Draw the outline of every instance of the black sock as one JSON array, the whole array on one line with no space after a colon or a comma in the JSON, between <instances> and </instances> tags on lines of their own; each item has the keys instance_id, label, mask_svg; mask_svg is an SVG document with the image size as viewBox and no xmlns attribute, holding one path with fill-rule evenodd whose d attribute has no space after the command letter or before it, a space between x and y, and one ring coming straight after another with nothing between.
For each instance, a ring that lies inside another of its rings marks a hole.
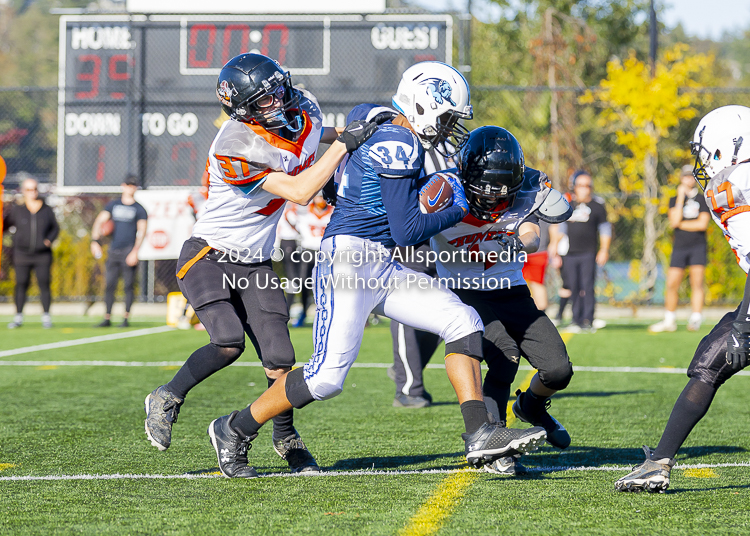
<instances>
[{"instance_id":1,"label":"black sock","mask_svg":"<svg viewBox=\"0 0 750 536\"><path fill-rule=\"evenodd\" d=\"M243 348L217 346L211 343L196 350L188 359L171 381L167 384L167 388L178 398L183 399L192 388L211 375L236 361L243 352Z\"/></svg>"},{"instance_id":2,"label":"black sock","mask_svg":"<svg viewBox=\"0 0 750 536\"><path fill-rule=\"evenodd\" d=\"M564 310L570 298L566 297L560 297L558 313L557 313L556 318L559 322L563 319Z\"/></svg>"},{"instance_id":3,"label":"black sock","mask_svg":"<svg viewBox=\"0 0 750 536\"><path fill-rule=\"evenodd\" d=\"M470 400L461 404L460 408L464 420L466 432L467 434L471 434L478 430L483 424L489 422L487 407L484 401L476 400Z\"/></svg>"},{"instance_id":4,"label":"black sock","mask_svg":"<svg viewBox=\"0 0 750 536\"><path fill-rule=\"evenodd\" d=\"M250 410L251 406L248 406L237 414L230 423L232 428L241 435L247 437L254 437L262 426L262 424L258 423L252 415Z\"/></svg>"},{"instance_id":5,"label":"black sock","mask_svg":"<svg viewBox=\"0 0 750 536\"><path fill-rule=\"evenodd\" d=\"M524 394L522 411L530 414L534 414L546 411L545 404L549 397L543 397L532 392L530 388L526 390ZM520 396L520 389L518 392Z\"/></svg>"},{"instance_id":6,"label":"black sock","mask_svg":"<svg viewBox=\"0 0 750 536\"><path fill-rule=\"evenodd\" d=\"M507 418L506 411L511 389L511 384L492 380L489 374L485 378L483 389L484 401L488 411L493 415L495 419L499 422L505 423Z\"/></svg>"},{"instance_id":7,"label":"black sock","mask_svg":"<svg viewBox=\"0 0 750 536\"><path fill-rule=\"evenodd\" d=\"M291 409L282 413L272 419L273 423L273 431L272 438L274 441L278 441L296 433L293 424L293 409ZM275 380L267 377L268 387L269 388L274 384Z\"/></svg>"},{"instance_id":8,"label":"black sock","mask_svg":"<svg viewBox=\"0 0 750 536\"><path fill-rule=\"evenodd\" d=\"M717 388L695 379L691 379L677 400L671 414L659 444L653 454L652 459L657 460L665 458L674 458L677 452L694 427L706 413L716 393Z\"/></svg>"}]
</instances>

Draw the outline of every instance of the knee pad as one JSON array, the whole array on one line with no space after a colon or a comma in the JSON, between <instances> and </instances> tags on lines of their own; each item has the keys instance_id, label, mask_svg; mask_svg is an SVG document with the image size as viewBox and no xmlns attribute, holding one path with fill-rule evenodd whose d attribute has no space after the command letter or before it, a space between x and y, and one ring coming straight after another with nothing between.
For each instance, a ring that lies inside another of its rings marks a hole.
<instances>
[{"instance_id":1,"label":"knee pad","mask_svg":"<svg viewBox=\"0 0 750 536\"><path fill-rule=\"evenodd\" d=\"M470 334L455 341L449 342L445 344L446 357L451 354L463 354L478 360L479 361L483 361L482 342L483 333L481 331L477 331Z\"/></svg>"},{"instance_id":2,"label":"knee pad","mask_svg":"<svg viewBox=\"0 0 750 536\"><path fill-rule=\"evenodd\" d=\"M544 386L550 389L558 391L566 388L569 384L573 375L573 371L572 364L566 360L565 364L561 363L554 367L539 372L539 379Z\"/></svg>"},{"instance_id":3,"label":"knee pad","mask_svg":"<svg viewBox=\"0 0 750 536\"><path fill-rule=\"evenodd\" d=\"M209 311L208 314L201 314L198 318L202 320L201 316L205 318L208 317L209 322L206 328L211 339L211 343L226 348L235 348L239 349L241 354L245 349L245 334L239 322L223 323L215 313L221 312L219 311Z\"/></svg>"},{"instance_id":4,"label":"knee pad","mask_svg":"<svg viewBox=\"0 0 750 536\"><path fill-rule=\"evenodd\" d=\"M240 357L244 350L244 344L242 347L232 346L221 346L211 343L211 346L215 347L216 355L226 364L223 366L228 366L234 362Z\"/></svg>"},{"instance_id":5,"label":"knee pad","mask_svg":"<svg viewBox=\"0 0 750 536\"><path fill-rule=\"evenodd\" d=\"M304 379L304 370L302 366L289 372L286 377L285 387L285 391L287 398L294 408L299 409L307 405L315 400L310 391Z\"/></svg>"}]
</instances>

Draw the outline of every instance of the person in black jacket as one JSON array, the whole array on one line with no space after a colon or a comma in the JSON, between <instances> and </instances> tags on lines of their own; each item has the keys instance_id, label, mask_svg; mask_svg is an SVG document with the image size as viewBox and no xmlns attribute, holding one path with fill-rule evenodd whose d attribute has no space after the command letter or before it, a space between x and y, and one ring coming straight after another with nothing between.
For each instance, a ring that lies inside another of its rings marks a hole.
<instances>
[{"instance_id":1,"label":"person in black jacket","mask_svg":"<svg viewBox=\"0 0 750 536\"><path fill-rule=\"evenodd\" d=\"M37 181L29 177L21 183L24 204L11 206L4 220L3 230L13 226L16 230L13 241L13 260L16 276L15 298L17 313L7 328L14 329L23 325L23 310L26 300L32 268L35 272L40 292L43 309L42 324L44 328L52 328L50 313L51 298L50 285L50 270L53 257L51 247L59 232L59 227L53 210L39 198Z\"/></svg>"}]
</instances>

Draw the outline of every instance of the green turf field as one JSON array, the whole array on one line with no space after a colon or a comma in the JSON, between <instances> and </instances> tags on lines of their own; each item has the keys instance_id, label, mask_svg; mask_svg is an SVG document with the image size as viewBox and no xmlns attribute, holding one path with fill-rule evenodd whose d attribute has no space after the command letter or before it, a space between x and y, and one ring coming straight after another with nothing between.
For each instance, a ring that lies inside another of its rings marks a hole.
<instances>
[{"instance_id":1,"label":"green turf field","mask_svg":"<svg viewBox=\"0 0 750 536\"><path fill-rule=\"evenodd\" d=\"M143 400L151 390L173 377L175 365L208 340L204 332L169 331L110 341L17 353L13 349L158 327L160 323L136 322L130 330L97 330L75 319L56 318L56 328L47 331L29 324L16 331L6 330L0 317L0 529L0 534L364 534L470 534L750 534L750 448L747 376L736 377L720 390L709 413L693 432L678 457L678 465L709 464L707 469L673 469L671 489L664 495L614 493L613 482L642 460L641 444L656 445L673 404L688 379L682 374L577 371L569 388L554 398L552 413L564 423L573 437L573 445L563 452L547 447L523 458L531 475L518 479L458 470L464 467L461 414L443 369L429 368L424 379L437 404L421 410L391 408L394 387L384 371L392 356L388 326L367 327L359 362L384 365L351 369L344 393L330 401L313 404L297 413L296 426L328 476L304 477L273 476L244 482L216 477L217 462L205 432L210 420L246 405L264 390L266 383L262 368L234 366L215 375L192 391L181 411L170 450L160 453L147 442L143 427ZM642 324L611 325L595 334L575 335L567 345L574 365L581 367L687 367L695 347L710 325L697 334L684 331L650 336ZM285 464L272 450L269 427L262 430L249 455L260 474L285 473ZM291 331L300 362L312 352L310 328ZM64 366L57 361L164 362L158 366ZM250 350L240 359L244 363L258 362ZM529 373L523 370L516 379L519 384Z\"/></svg>"}]
</instances>

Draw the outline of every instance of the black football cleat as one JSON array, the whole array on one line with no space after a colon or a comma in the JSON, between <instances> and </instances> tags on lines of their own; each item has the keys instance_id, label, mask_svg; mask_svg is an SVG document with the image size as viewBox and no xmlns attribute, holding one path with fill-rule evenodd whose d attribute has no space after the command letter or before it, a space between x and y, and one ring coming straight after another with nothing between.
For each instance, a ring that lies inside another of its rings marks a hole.
<instances>
[{"instance_id":1,"label":"black football cleat","mask_svg":"<svg viewBox=\"0 0 750 536\"><path fill-rule=\"evenodd\" d=\"M295 429L295 433L281 440L273 440L273 446L275 451L282 459L286 460L292 473L298 473L305 474L322 472L313 456L309 451L299 435Z\"/></svg>"},{"instance_id":2,"label":"black football cleat","mask_svg":"<svg viewBox=\"0 0 750 536\"><path fill-rule=\"evenodd\" d=\"M547 398L543 405L534 409L527 399L529 397L528 392L522 392L519 390L516 392L517 398L512 407L513 412L519 420L537 426L544 428L547 433L547 442L554 447L561 449L567 448L571 442L571 438L565 427L547 412L551 404L551 400Z\"/></svg>"},{"instance_id":3,"label":"black football cleat","mask_svg":"<svg viewBox=\"0 0 750 536\"><path fill-rule=\"evenodd\" d=\"M254 468L248 465L247 453L251 446L251 441L257 437L257 433L250 437L243 437L231 427L231 421L239 411L235 411L230 414L216 419L210 423L207 432L218 459L219 467L222 475L228 478L255 478L259 476Z\"/></svg>"},{"instance_id":4,"label":"black football cleat","mask_svg":"<svg viewBox=\"0 0 750 536\"><path fill-rule=\"evenodd\" d=\"M156 389L145 398L145 410L146 414L145 427L146 434L152 445L163 451L170 447L171 439L172 425L176 422L183 400L178 398L163 385Z\"/></svg>"},{"instance_id":5,"label":"black football cleat","mask_svg":"<svg viewBox=\"0 0 750 536\"><path fill-rule=\"evenodd\" d=\"M546 431L540 427L535 427L523 430L519 429L506 428L497 423L484 423L479 429L472 434L461 434L465 442L465 450L467 462L477 469L499 458L526 453L537 449L546 439Z\"/></svg>"}]
</instances>

